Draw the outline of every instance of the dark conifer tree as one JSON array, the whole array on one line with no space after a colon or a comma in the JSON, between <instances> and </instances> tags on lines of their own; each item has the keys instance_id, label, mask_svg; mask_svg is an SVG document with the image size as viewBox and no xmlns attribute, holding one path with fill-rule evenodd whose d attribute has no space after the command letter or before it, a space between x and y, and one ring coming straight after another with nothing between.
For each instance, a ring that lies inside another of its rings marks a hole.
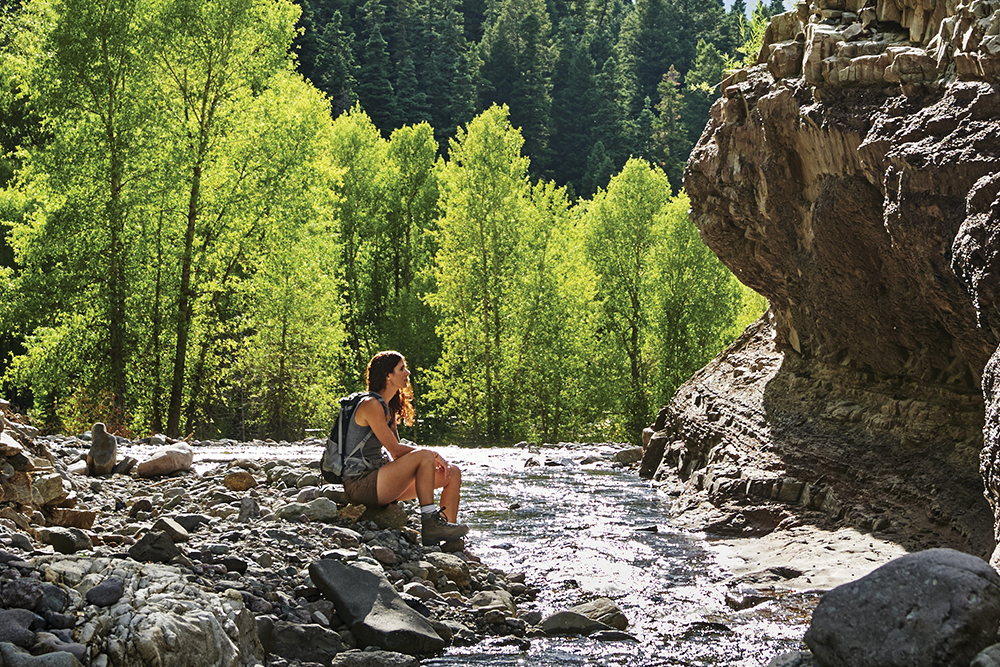
<instances>
[{"instance_id":1,"label":"dark conifer tree","mask_svg":"<svg viewBox=\"0 0 1000 667\"><path fill-rule=\"evenodd\" d=\"M652 137L655 144L653 156L656 162L666 173L672 189L676 193L681 188L683 170L692 146L688 138L688 131L683 122L685 111L685 96L681 89L679 73L672 67L663 77L659 87L660 99L656 107L657 115L653 123Z\"/></svg>"},{"instance_id":2,"label":"dark conifer tree","mask_svg":"<svg viewBox=\"0 0 1000 667\"><path fill-rule=\"evenodd\" d=\"M365 5L365 11L367 27L367 38L363 51L363 59L360 69L357 91L360 103L375 125L387 138L390 134L398 119L395 94L392 83L394 69L389 57L388 46L382 34L381 29L384 22L384 9L378 0L368 0Z\"/></svg>"},{"instance_id":3,"label":"dark conifer tree","mask_svg":"<svg viewBox=\"0 0 1000 667\"><path fill-rule=\"evenodd\" d=\"M356 100L355 88L357 71L354 50L355 35L348 19L354 6L352 0L300 0L302 11L297 26L301 32L292 44L296 53L298 71L316 87L326 93L331 98L334 117L350 108Z\"/></svg>"},{"instance_id":4,"label":"dark conifer tree","mask_svg":"<svg viewBox=\"0 0 1000 667\"><path fill-rule=\"evenodd\" d=\"M679 35L676 30L679 22L675 6L666 0L638 0L624 19L616 50L618 69L617 77L622 103L629 118L637 119L643 108L642 101L647 97L653 98L663 74L680 59ZM683 35L684 39L690 39L691 35Z\"/></svg>"},{"instance_id":5,"label":"dark conifer tree","mask_svg":"<svg viewBox=\"0 0 1000 667\"><path fill-rule=\"evenodd\" d=\"M418 81L414 62L410 55L406 54L398 67L394 89L396 94L396 105L398 116L395 126L411 125L424 121L430 121L428 110L427 96Z\"/></svg>"},{"instance_id":6,"label":"dark conifer tree","mask_svg":"<svg viewBox=\"0 0 1000 667\"><path fill-rule=\"evenodd\" d=\"M434 130L435 137L443 150L447 148L448 139L454 136L457 128L472 119L475 113L473 80L470 70L469 44L466 39L462 14L457 0L419 0L417 25L413 35L413 51L418 80L422 89L426 94L426 107L424 113Z\"/></svg>"},{"instance_id":7,"label":"dark conifer tree","mask_svg":"<svg viewBox=\"0 0 1000 667\"><path fill-rule=\"evenodd\" d=\"M682 77L693 65L696 54L695 46L699 40L704 39L718 47L725 39L726 12L722 0L668 0L672 7L671 14L676 20L673 30L678 34L678 54L671 63Z\"/></svg>"},{"instance_id":8,"label":"dark conifer tree","mask_svg":"<svg viewBox=\"0 0 1000 667\"><path fill-rule=\"evenodd\" d=\"M607 187L608 183L617 170L615 163L606 151L603 142L598 141L593 145L587 159L587 163L582 185L583 190L581 194L592 195L599 189Z\"/></svg>"},{"instance_id":9,"label":"dark conifer tree","mask_svg":"<svg viewBox=\"0 0 1000 667\"><path fill-rule=\"evenodd\" d=\"M741 33L740 28L741 22L747 22L747 5L745 0L734 0L729 10L725 15L720 30L720 40L717 46L720 51L725 54L735 54L737 47L741 45Z\"/></svg>"},{"instance_id":10,"label":"dark conifer tree","mask_svg":"<svg viewBox=\"0 0 1000 667\"><path fill-rule=\"evenodd\" d=\"M636 157L641 157L651 162L656 162L655 155L657 148L657 144L654 138L654 128L656 117L651 100L647 97L643 101L642 109L634 122L635 133L633 141L631 154Z\"/></svg>"},{"instance_id":11,"label":"dark conifer tree","mask_svg":"<svg viewBox=\"0 0 1000 667\"><path fill-rule=\"evenodd\" d=\"M345 29L346 22L343 18L340 11L336 11L328 22L318 34L318 49L314 65L312 82L320 90L326 93L331 99L332 113L335 117L351 108L357 100L356 90L358 69L353 54L354 34Z\"/></svg>"},{"instance_id":12,"label":"dark conifer tree","mask_svg":"<svg viewBox=\"0 0 1000 667\"><path fill-rule=\"evenodd\" d=\"M473 44L478 43L482 38L485 25L487 10L487 0L461 0L456 9L464 17L463 26L463 30L464 36L467 42Z\"/></svg>"},{"instance_id":13,"label":"dark conifer tree","mask_svg":"<svg viewBox=\"0 0 1000 667\"><path fill-rule=\"evenodd\" d=\"M556 65L553 81L553 133L552 152L555 157L552 167L552 175L559 184L573 183L575 191L582 191L582 179L585 172L593 131L594 63L579 29L580 19L570 18L562 21L560 57Z\"/></svg>"},{"instance_id":14,"label":"dark conifer tree","mask_svg":"<svg viewBox=\"0 0 1000 667\"><path fill-rule=\"evenodd\" d=\"M479 53L483 63L480 68L479 106L484 109L493 104L509 106L511 124L520 129L524 137L524 153L531 157L532 172L537 175L546 173L550 156L549 145L551 131L552 71L555 61L555 48L552 42L550 20L543 0L503 0L495 19L486 29Z\"/></svg>"},{"instance_id":15,"label":"dark conifer tree","mask_svg":"<svg viewBox=\"0 0 1000 667\"><path fill-rule=\"evenodd\" d=\"M682 120L686 130L689 143L693 146L699 139L708 121L711 106L720 96L720 83L722 79L725 65L725 59L722 53L712 44L703 39L698 42L696 52L695 64L684 78L684 103L682 112L683 116Z\"/></svg>"},{"instance_id":16,"label":"dark conifer tree","mask_svg":"<svg viewBox=\"0 0 1000 667\"><path fill-rule=\"evenodd\" d=\"M627 12L625 0L589 0L586 10L587 23L592 26L591 55L597 63L603 63L611 54L610 50L618 38L623 19ZM607 47L608 51L597 52L593 50ZM627 7L631 8L632 4L630 0ZM604 47L599 46L603 39Z\"/></svg>"},{"instance_id":17,"label":"dark conifer tree","mask_svg":"<svg viewBox=\"0 0 1000 667\"><path fill-rule=\"evenodd\" d=\"M625 118L618 100L614 74L617 68L614 58L609 58L595 75L595 92L593 98L593 109L590 117L591 133L590 142L592 146L587 163L587 172L590 178L585 178L581 194L592 194L599 187L604 187L612 174L623 166L629 155L630 148L625 136ZM596 150L599 143L600 151Z\"/></svg>"},{"instance_id":18,"label":"dark conifer tree","mask_svg":"<svg viewBox=\"0 0 1000 667\"><path fill-rule=\"evenodd\" d=\"M552 119L552 85L551 78L555 50L551 44L548 16L543 4L533 2L534 10L526 13L519 25L523 43L518 65L520 74L515 81L511 111L511 123L522 130L525 140L523 152L531 158L531 171L536 175L550 176Z\"/></svg>"}]
</instances>

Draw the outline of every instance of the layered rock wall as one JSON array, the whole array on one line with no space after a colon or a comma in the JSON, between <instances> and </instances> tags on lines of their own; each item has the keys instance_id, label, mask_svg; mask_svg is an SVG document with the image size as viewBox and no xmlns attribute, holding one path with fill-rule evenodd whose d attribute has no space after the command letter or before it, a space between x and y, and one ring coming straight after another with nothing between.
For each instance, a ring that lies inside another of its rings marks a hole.
<instances>
[{"instance_id":1,"label":"layered rock wall","mask_svg":"<svg viewBox=\"0 0 1000 667\"><path fill-rule=\"evenodd\" d=\"M736 531L767 530L783 517L777 501L805 506L818 520L845 521L917 543L954 546L986 556L994 546L992 505L1000 498L1000 444L997 423L1000 360L988 363L997 348L1000 324L997 258L1000 178L1000 2L822 0L773 19L755 68L739 71L723 83L723 93L689 162L685 182L700 235L741 280L770 299L771 313L730 349L683 387L662 414L644 461L645 472L663 479L675 468L688 483L675 506L680 510L706 500L719 509L716 527Z\"/></svg>"}]
</instances>

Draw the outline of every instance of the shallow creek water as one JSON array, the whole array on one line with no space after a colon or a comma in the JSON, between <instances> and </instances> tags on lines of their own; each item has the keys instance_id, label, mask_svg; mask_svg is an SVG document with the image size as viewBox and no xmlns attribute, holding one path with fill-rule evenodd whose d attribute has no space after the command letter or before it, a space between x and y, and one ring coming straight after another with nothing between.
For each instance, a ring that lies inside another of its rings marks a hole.
<instances>
[{"instance_id":1,"label":"shallow creek water","mask_svg":"<svg viewBox=\"0 0 1000 667\"><path fill-rule=\"evenodd\" d=\"M507 572L526 572L527 583L539 588L538 609L545 615L603 595L614 600L629 620L628 632L637 640L602 642L581 637L533 638L526 652L499 640L448 649L443 656L422 661L424 666L476 665L486 667L530 666L557 667L580 666L635 667L703 665L763 666L776 655L789 650L798 650L818 595L760 591L767 601L746 610L734 610L725 603L729 574L707 546L705 535L679 531L668 522L669 500L633 471L574 463L595 448L550 447L534 452L512 447L478 448L437 447L437 451L463 468L463 495L460 519L471 526L467 542L484 563ZM248 451L243 447L197 449L196 466L243 456L251 458L319 459L320 447L267 447L265 451ZM570 465L525 467L531 457Z\"/></svg>"}]
</instances>

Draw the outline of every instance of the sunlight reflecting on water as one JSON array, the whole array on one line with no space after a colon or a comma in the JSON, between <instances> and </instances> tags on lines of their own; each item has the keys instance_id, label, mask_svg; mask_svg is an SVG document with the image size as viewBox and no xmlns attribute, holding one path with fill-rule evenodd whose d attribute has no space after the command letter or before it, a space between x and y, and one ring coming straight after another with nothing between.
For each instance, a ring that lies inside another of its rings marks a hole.
<instances>
[{"instance_id":1,"label":"sunlight reflecting on water","mask_svg":"<svg viewBox=\"0 0 1000 667\"><path fill-rule=\"evenodd\" d=\"M463 471L461 520L471 526L467 544L489 566L508 572L525 572L527 583L540 589L536 608L544 615L603 595L614 600L626 616L636 641L601 642L583 637L534 638L524 653L504 638L493 638L471 647L450 647L443 656L421 661L428 666L477 665L493 667L593 665L631 667L702 665L762 666L780 652L803 649L801 641L818 595L764 592L768 601L747 610L735 611L726 604L727 571L705 547L703 535L680 532L669 524L669 501L632 471L607 469L606 464L582 465L575 463L596 448L546 447L539 452L513 448L436 448L447 459L460 465ZM196 448L196 469L204 470L232 458L318 460L321 445L256 446L232 445ZM566 465L525 467L529 459L560 461Z\"/></svg>"}]
</instances>

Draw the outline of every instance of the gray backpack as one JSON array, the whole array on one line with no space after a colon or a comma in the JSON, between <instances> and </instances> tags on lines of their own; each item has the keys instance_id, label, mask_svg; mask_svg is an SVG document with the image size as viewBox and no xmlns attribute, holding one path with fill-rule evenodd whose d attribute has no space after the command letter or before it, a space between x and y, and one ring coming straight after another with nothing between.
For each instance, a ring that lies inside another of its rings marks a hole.
<instances>
[{"instance_id":1,"label":"gray backpack","mask_svg":"<svg viewBox=\"0 0 1000 667\"><path fill-rule=\"evenodd\" d=\"M357 443L352 447L350 451L346 451L345 441L349 426L361 401L370 396L376 397L382 405L387 418L390 410L381 395L376 392L357 392L340 399L340 409L326 444L324 453L320 463L321 472L327 482L338 484L343 482L343 471L346 460L361 450L373 434L371 430Z\"/></svg>"}]
</instances>

